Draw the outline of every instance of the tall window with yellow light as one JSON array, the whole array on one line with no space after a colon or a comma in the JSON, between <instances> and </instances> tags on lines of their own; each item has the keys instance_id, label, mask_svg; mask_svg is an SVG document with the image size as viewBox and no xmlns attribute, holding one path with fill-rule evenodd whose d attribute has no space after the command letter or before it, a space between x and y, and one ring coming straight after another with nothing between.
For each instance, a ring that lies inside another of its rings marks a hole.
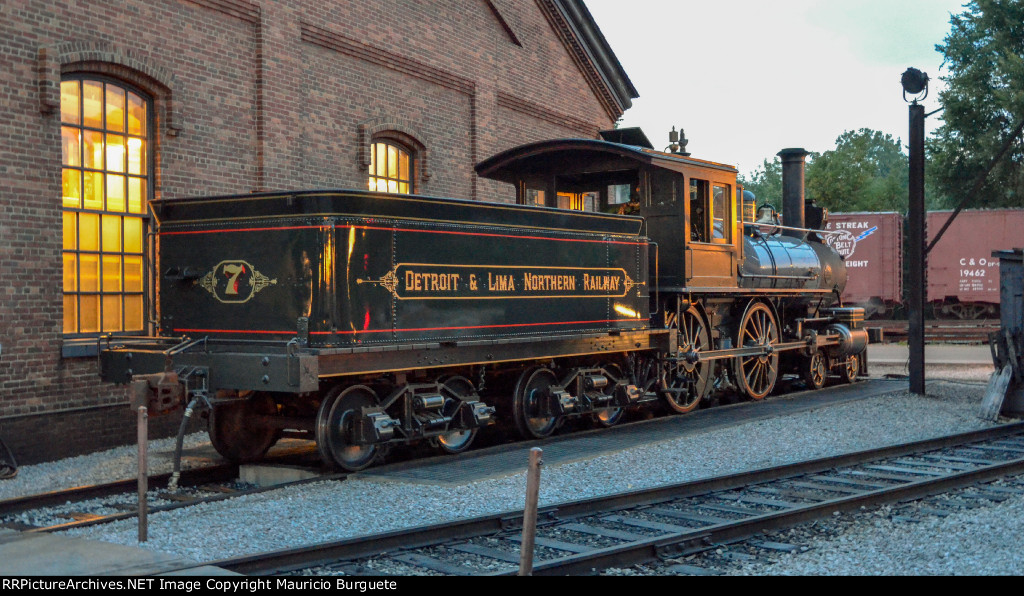
<instances>
[{"instance_id":1,"label":"tall window with yellow light","mask_svg":"<svg viewBox=\"0 0 1024 596\"><path fill-rule=\"evenodd\" d=\"M144 278L145 238L148 216L147 201L150 190L150 100L130 87L114 81L87 77L64 78L61 85L64 335L144 331L145 285Z\"/></svg>"},{"instance_id":2,"label":"tall window with yellow light","mask_svg":"<svg viewBox=\"0 0 1024 596\"><path fill-rule=\"evenodd\" d=\"M413 157L411 152L402 146L392 142L383 140L372 143L369 170L368 186L371 191L408 194L413 191Z\"/></svg>"}]
</instances>

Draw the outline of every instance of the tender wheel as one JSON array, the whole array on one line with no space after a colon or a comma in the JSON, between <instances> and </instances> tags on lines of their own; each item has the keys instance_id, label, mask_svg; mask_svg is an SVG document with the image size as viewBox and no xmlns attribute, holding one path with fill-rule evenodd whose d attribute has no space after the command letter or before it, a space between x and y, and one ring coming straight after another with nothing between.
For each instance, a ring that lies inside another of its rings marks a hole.
<instances>
[{"instance_id":1,"label":"tender wheel","mask_svg":"<svg viewBox=\"0 0 1024 596\"><path fill-rule=\"evenodd\" d=\"M534 367L524 371L517 382L513 398L513 412L516 426L521 436L528 439L543 438L550 436L557 426L558 417L545 414L547 409L545 402L548 398L547 388L557 383L556 375L549 369L542 367Z\"/></svg>"},{"instance_id":2,"label":"tender wheel","mask_svg":"<svg viewBox=\"0 0 1024 596\"><path fill-rule=\"evenodd\" d=\"M472 401L478 399L475 389L470 381L459 375L448 379L442 384L447 395L444 410L445 415L452 415L463 401ZM477 435L478 429L472 429L456 430L436 437L436 442L439 448L448 453L454 454L467 450Z\"/></svg>"},{"instance_id":3,"label":"tender wheel","mask_svg":"<svg viewBox=\"0 0 1024 596\"><path fill-rule=\"evenodd\" d=\"M624 418L625 412L625 408L612 408L610 409L605 409L593 414L594 421L599 425L606 428L614 426L620 422ZM623 376L621 369L615 364L603 366L604 370L617 379L621 379ZM614 391L614 384L610 383L606 389L606 395Z\"/></svg>"},{"instance_id":4,"label":"tender wheel","mask_svg":"<svg viewBox=\"0 0 1024 596\"><path fill-rule=\"evenodd\" d=\"M859 356L855 355L851 355L846 358L845 362L839 363L839 375L842 380L847 383L852 383L856 381L859 373Z\"/></svg>"},{"instance_id":5,"label":"tender wheel","mask_svg":"<svg viewBox=\"0 0 1024 596\"><path fill-rule=\"evenodd\" d=\"M802 368L801 372L808 389L814 390L821 389L825 385L828 374L827 358L822 350L817 349L811 357L802 360Z\"/></svg>"},{"instance_id":6,"label":"tender wheel","mask_svg":"<svg viewBox=\"0 0 1024 596\"><path fill-rule=\"evenodd\" d=\"M257 392L247 398L215 405L211 410L208 425L208 431L212 445L219 454L234 463L254 461L262 457L277 440L280 435L276 429L270 426L260 424L256 417L277 414L277 405L268 393Z\"/></svg>"},{"instance_id":7,"label":"tender wheel","mask_svg":"<svg viewBox=\"0 0 1024 596\"><path fill-rule=\"evenodd\" d=\"M771 348L766 354L744 357L737 357L734 364L736 377L740 390L754 400L762 400L773 390L778 374L779 354ZM774 315L768 306L760 302L753 302L747 308L740 322L737 347L772 346L779 342L779 331Z\"/></svg>"},{"instance_id":8,"label":"tender wheel","mask_svg":"<svg viewBox=\"0 0 1024 596\"><path fill-rule=\"evenodd\" d=\"M374 460L378 452L378 445L359 445L351 443L352 427L363 407L375 407L378 403L376 394L367 387L359 385L347 387L338 386L331 389L324 398L317 414L316 435L316 445L323 461L333 467L338 467L350 471L357 471L368 467Z\"/></svg>"},{"instance_id":9,"label":"tender wheel","mask_svg":"<svg viewBox=\"0 0 1024 596\"><path fill-rule=\"evenodd\" d=\"M659 391L671 409L682 414L694 410L710 389L712 362L701 360L700 356L703 351L710 349L710 336L700 311L697 307L692 306L679 317L674 313L670 313L666 327L677 330L678 346L676 357L684 359L676 363L663 365L659 381Z\"/></svg>"}]
</instances>

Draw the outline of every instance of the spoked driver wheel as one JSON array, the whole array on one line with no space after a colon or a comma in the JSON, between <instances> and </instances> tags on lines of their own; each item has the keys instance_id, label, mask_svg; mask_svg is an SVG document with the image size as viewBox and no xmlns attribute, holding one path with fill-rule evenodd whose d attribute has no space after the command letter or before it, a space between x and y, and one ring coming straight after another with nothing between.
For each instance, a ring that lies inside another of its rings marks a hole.
<instances>
[{"instance_id":1,"label":"spoked driver wheel","mask_svg":"<svg viewBox=\"0 0 1024 596\"><path fill-rule=\"evenodd\" d=\"M742 356L735 359L735 375L741 392L756 400L760 400L768 396L774 387L778 374L779 354L773 348L779 341L779 329L771 309L763 302L752 302L747 308L740 322L737 347L763 347L768 348L766 353L753 356Z\"/></svg>"},{"instance_id":2,"label":"spoked driver wheel","mask_svg":"<svg viewBox=\"0 0 1024 596\"><path fill-rule=\"evenodd\" d=\"M470 380L460 376L454 376L447 379L443 384L445 399L444 411L445 415L453 415L463 401L473 401L479 399ZM438 447L447 453L454 454L464 451L471 445L477 434L478 428L455 430L437 437L436 442Z\"/></svg>"},{"instance_id":3,"label":"spoked driver wheel","mask_svg":"<svg viewBox=\"0 0 1024 596\"><path fill-rule=\"evenodd\" d=\"M353 442L353 427L358 419L363 407L375 407L378 403L376 394L368 387L357 385L348 387L338 386L330 390L324 398L317 414L316 435L317 448L323 461L333 467L339 467L348 471L357 471L368 467L374 460L378 452L378 445L360 445Z\"/></svg>"},{"instance_id":4,"label":"spoked driver wheel","mask_svg":"<svg viewBox=\"0 0 1024 596\"><path fill-rule=\"evenodd\" d=\"M523 372L517 382L513 398L513 413L517 429L522 437L528 439L544 438L550 436L557 427L558 417L548 413L547 401L549 397L548 388L557 383L556 375L549 369L544 367L533 367Z\"/></svg>"},{"instance_id":5,"label":"spoked driver wheel","mask_svg":"<svg viewBox=\"0 0 1024 596\"><path fill-rule=\"evenodd\" d=\"M839 364L839 373L842 380L847 383L852 383L856 381L859 373L859 357L856 355L850 355L845 360Z\"/></svg>"},{"instance_id":6,"label":"spoked driver wheel","mask_svg":"<svg viewBox=\"0 0 1024 596\"><path fill-rule=\"evenodd\" d=\"M268 393L256 392L247 398L214 405L211 409L208 425L208 431L211 443L219 454L234 463L254 461L262 457L277 440L280 435L276 428L260 423L257 417L277 415L277 404Z\"/></svg>"},{"instance_id":7,"label":"spoked driver wheel","mask_svg":"<svg viewBox=\"0 0 1024 596\"><path fill-rule=\"evenodd\" d=\"M821 389L825 385L828 374L828 366L827 359L823 350L817 349L810 358L803 359L801 372L808 389L814 390Z\"/></svg>"},{"instance_id":8,"label":"spoked driver wheel","mask_svg":"<svg viewBox=\"0 0 1024 596\"><path fill-rule=\"evenodd\" d=\"M667 322L667 328L677 331L678 350L675 355L679 360L674 363L667 363L662 367L659 382L659 390L669 407L676 412L683 413L693 411L707 394L710 387L712 362L701 360L701 353L710 349L710 336L700 311L697 307L692 306L678 317L672 312Z\"/></svg>"}]
</instances>

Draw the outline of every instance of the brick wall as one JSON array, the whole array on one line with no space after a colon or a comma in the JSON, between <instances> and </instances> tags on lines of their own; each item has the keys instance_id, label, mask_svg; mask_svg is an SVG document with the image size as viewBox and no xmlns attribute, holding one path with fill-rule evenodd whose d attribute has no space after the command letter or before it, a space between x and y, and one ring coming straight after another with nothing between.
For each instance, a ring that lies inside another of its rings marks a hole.
<instances>
[{"instance_id":1,"label":"brick wall","mask_svg":"<svg viewBox=\"0 0 1024 596\"><path fill-rule=\"evenodd\" d=\"M156 123L154 183L157 198L321 187L364 188L366 176L365 146L373 132L395 127L423 146L426 166L416 188L424 194L496 201L513 200L512 187L476 179L472 165L488 156L524 142L566 136L593 138L599 129L610 128L618 114L610 113L552 22L548 0L514 2L503 0L248 1L244 0L84 0L59 4L37 0L5 0L0 6L0 255L0 434L23 464L130 441L134 432L122 387L99 384L94 358L62 358L62 287L60 182L59 83L62 73L91 72L130 83L153 96ZM166 433L176 428L173 420L160 424Z\"/></svg>"}]
</instances>

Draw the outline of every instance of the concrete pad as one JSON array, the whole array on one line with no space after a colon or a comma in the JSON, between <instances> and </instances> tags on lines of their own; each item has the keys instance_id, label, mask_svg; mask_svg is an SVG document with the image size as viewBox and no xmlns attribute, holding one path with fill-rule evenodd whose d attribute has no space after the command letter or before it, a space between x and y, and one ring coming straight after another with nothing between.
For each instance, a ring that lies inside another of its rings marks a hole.
<instances>
[{"instance_id":1,"label":"concrete pad","mask_svg":"<svg viewBox=\"0 0 1024 596\"><path fill-rule=\"evenodd\" d=\"M925 364L946 365L956 365L960 364L969 365L993 365L990 349L988 345L969 345L936 344L925 346ZM868 348L868 364L902 364L909 361L909 346L900 344L871 344Z\"/></svg>"},{"instance_id":2,"label":"concrete pad","mask_svg":"<svg viewBox=\"0 0 1024 596\"><path fill-rule=\"evenodd\" d=\"M271 486L308 479L320 476L317 470L299 466L265 464L239 465L239 481L262 487Z\"/></svg>"},{"instance_id":3,"label":"concrete pad","mask_svg":"<svg viewBox=\"0 0 1024 596\"><path fill-rule=\"evenodd\" d=\"M21 534L19 538L0 543L0 576L81 576L148 575L198 566L197 562L167 554L134 547L78 538L48 534Z\"/></svg>"}]
</instances>

